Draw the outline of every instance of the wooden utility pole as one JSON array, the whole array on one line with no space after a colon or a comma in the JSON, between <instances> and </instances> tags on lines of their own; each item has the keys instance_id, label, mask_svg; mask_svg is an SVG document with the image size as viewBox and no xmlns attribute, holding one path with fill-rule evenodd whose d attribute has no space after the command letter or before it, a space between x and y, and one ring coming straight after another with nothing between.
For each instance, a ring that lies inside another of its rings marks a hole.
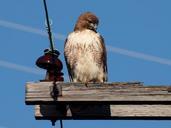
<instances>
[{"instance_id":1,"label":"wooden utility pole","mask_svg":"<svg viewBox=\"0 0 171 128\"><path fill-rule=\"evenodd\" d=\"M66 119L111 119L146 119L144 120L151 119L158 119L162 120L167 119L171 119L171 86L143 86L143 84L139 82L126 82L104 83L90 83L86 86L82 83L70 83L56 82L57 90L61 94L56 94L56 98L52 97L53 90L53 86L54 86L53 82L39 82L35 83L26 83L26 94L25 101L27 105L35 105L35 118L39 120Z\"/></svg>"}]
</instances>

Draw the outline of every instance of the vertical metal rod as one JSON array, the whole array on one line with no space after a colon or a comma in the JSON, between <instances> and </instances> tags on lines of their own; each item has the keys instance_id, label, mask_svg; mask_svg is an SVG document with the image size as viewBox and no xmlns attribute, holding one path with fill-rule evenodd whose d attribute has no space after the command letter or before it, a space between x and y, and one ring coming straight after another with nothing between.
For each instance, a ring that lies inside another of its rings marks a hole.
<instances>
[{"instance_id":1,"label":"vertical metal rod","mask_svg":"<svg viewBox=\"0 0 171 128\"><path fill-rule=\"evenodd\" d=\"M42 0L44 1L45 15L46 14L47 28L50 42L50 48L52 52L53 54L54 52L54 46L53 42L51 29L49 20L48 11L47 7L46 0Z\"/></svg>"},{"instance_id":2,"label":"vertical metal rod","mask_svg":"<svg viewBox=\"0 0 171 128\"><path fill-rule=\"evenodd\" d=\"M60 124L61 128L63 128L63 122L64 121L60 120Z\"/></svg>"}]
</instances>

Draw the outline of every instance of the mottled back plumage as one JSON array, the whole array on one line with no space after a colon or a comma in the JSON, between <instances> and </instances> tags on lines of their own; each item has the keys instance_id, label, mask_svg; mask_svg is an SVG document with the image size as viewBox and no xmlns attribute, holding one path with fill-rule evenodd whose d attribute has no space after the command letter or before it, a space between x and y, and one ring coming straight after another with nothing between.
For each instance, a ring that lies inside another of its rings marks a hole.
<instances>
[{"instance_id":1,"label":"mottled back plumage","mask_svg":"<svg viewBox=\"0 0 171 128\"><path fill-rule=\"evenodd\" d=\"M98 18L93 14L89 12L83 14L79 17L74 29L74 32L70 33L67 38L65 44L64 49L64 53L69 75L71 81L76 82L86 82L84 83L91 82L103 82L107 81L107 61L106 50L103 38L102 37L96 30L99 22Z\"/></svg>"}]
</instances>

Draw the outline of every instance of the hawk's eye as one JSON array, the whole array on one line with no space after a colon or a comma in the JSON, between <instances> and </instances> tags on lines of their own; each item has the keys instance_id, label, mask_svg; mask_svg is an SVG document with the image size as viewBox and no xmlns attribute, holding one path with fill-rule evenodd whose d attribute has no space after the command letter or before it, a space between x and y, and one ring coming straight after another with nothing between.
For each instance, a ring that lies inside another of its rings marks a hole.
<instances>
[{"instance_id":1,"label":"hawk's eye","mask_svg":"<svg viewBox=\"0 0 171 128\"><path fill-rule=\"evenodd\" d=\"M89 24L94 23L92 21L88 20L88 23L91 23Z\"/></svg>"}]
</instances>

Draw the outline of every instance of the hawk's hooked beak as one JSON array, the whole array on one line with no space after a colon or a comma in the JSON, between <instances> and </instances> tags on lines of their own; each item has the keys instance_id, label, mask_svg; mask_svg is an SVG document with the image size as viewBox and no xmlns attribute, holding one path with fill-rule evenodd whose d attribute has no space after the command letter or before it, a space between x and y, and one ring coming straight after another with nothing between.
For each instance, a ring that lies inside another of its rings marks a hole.
<instances>
[{"instance_id":1,"label":"hawk's hooked beak","mask_svg":"<svg viewBox=\"0 0 171 128\"><path fill-rule=\"evenodd\" d=\"M91 23L90 22L90 26L95 30L97 30L97 26L99 25Z\"/></svg>"}]
</instances>

